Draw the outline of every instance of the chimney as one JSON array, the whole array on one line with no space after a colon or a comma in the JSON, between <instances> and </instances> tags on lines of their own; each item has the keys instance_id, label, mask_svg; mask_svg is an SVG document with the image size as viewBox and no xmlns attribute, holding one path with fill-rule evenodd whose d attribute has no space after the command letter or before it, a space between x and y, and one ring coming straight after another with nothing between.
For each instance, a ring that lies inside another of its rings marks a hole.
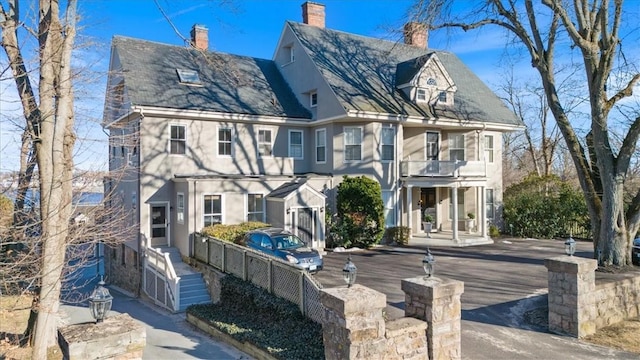
<instances>
[{"instance_id":1,"label":"chimney","mask_svg":"<svg viewBox=\"0 0 640 360\"><path fill-rule=\"evenodd\" d=\"M302 10L303 22L306 24L322 28L326 27L325 26L325 5L323 4L308 1L302 4Z\"/></svg>"},{"instance_id":2,"label":"chimney","mask_svg":"<svg viewBox=\"0 0 640 360\"><path fill-rule=\"evenodd\" d=\"M428 45L428 37L427 26L424 24L416 22L410 22L404 25L404 42L409 45L417 47L426 49Z\"/></svg>"},{"instance_id":3,"label":"chimney","mask_svg":"<svg viewBox=\"0 0 640 360\"><path fill-rule=\"evenodd\" d=\"M203 25L194 24L190 32L191 36L191 45L197 49L202 50L208 50L208 29Z\"/></svg>"}]
</instances>

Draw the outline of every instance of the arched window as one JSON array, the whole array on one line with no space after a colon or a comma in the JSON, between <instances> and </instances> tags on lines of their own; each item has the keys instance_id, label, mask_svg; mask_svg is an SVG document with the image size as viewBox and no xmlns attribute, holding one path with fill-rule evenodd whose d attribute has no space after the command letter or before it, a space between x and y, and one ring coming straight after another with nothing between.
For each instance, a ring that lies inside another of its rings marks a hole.
<instances>
[{"instance_id":1,"label":"arched window","mask_svg":"<svg viewBox=\"0 0 640 360\"><path fill-rule=\"evenodd\" d=\"M427 85L436 86L437 86L437 83L435 79L433 78L429 78L427 81Z\"/></svg>"}]
</instances>

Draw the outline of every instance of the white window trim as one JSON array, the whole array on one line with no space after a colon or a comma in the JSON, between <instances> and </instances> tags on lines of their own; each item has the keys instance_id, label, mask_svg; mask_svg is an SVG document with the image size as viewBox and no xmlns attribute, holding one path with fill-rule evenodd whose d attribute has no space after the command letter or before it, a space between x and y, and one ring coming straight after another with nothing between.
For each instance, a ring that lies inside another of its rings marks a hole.
<instances>
[{"instance_id":1,"label":"white window trim","mask_svg":"<svg viewBox=\"0 0 640 360\"><path fill-rule=\"evenodd\" d=\"M273 147L275 137L275 133L274 129L270 128L266 128L262 127L263 128L258 128L256 140L257 146L256 148L257 152L258 158L272 158L274 150L274 145ZM271 149L271 155L264 155L260 154L260 134L259 136L260 131L269 131L271 134L271 139L270 143Z\"/></svg>"},{"instance_id":2,"label":"white window trim","mask_svg":"<svg viewBox=\"0 0 640 360\"><path fill-rule=\"evenodd\" d=\"M364 140L364 130L362 126L345 126L343 129L343 162L346 163L359 163L363 162L363 152L362 152ZM360 160L347 160L346 157L346 130L348 129L360 129L361 134L360 151Z\"/></svg>"},{"instance_id":3,"label":"white window trim","mask_svg":"<svg viewBox=\"0 0 640 360\"><path fill-rule=\"evenodd\" d=\"M448 137L448 141L449 159L450 161L454 161L451 156L451 151L454 150L463 150L463 159L459 160L460 161L465 161L467 158L466 139L467 141L465 134L463 133L450 133ZM461 148L455 148L452 146L453 142L453 137L456 136L462 136L463 138L463 147Z\"/></svg>"},{"instance_id":4,"label":"white window trim","mask_svg":"<svg viewBox=\"0 0 640 360\"><path fill-rule=\"evenodd\" d=\"M176 195L176 217L177 223L182 224L184 224L184 220L185 200L185 196L183 192L178 192ZM181 208L180 203L179 198L182 197L182 206Z\"/></svg>"},{"instance_id":5,"label":"white window trim","mask_svg":"<svg viewBox=\"0 0 640 360\"><path fill-rule=\"evenodd\" d=\"M309 101L310 107L312 107L313 108L318 106L318 95L317 91L314 90L309 93ZM315 94L315 104L313 99Z\"/></svg>"},{"instance_id":6,"label":"white window trim","mask_svg":"<svg viewBox=\"0 0 640 360\"><path fill-rule=\"evenodd\" d=\"M415 99L416 102L424 103L428 102L429 98L427 92L427 90L423 88L416 88L416 92ZM420 99L419 96L420 92L423 92L424 94L424 99Z\"/></svg>"},{"instance_id":7,"label":"white window trim","mask_svg":"<svg viewBox=\"0 0 640 360\"><path fill-rule=\"evenodd\" d=\"M235 133L233 128L229 126L219 126L217 127L216 136L216 154L218 157L229 158L233 158L235 155ZM220 130L230 130L231 132L231 139L230 141L231 153L230 155L224 154L220 154L219 152L220 136L219 138L220 132Z\"/></svg>"},{"instance_id":8,"label":"white window trim","mask_svg":"<svg viewBox=\"0 0 640 360\"><path fill-rule=\"evenodd\" d=\"M496 193L495 189L491 188L486 188L485 191L485 196L486 200L484 206L485 204L485 216L490 220L495 220L496 209L496 205L495 200ZM490 203L488 202L488 196L486 196L486 192L491 189L493 197L493 201ZM489 216L486 212L486 206L490 204L492 205L492 214Z\"/></svg>"},{"instance_id":9,"label":"white window trim","mask_svg":"<svg viewBox=\"0 0 640 360\"><path fill-rule=\"evenodd\" d=\"M381 163L391 163L395 161L396 141L396 131L395 127L389 126L391 127L382 127L380 131L380 136L379 149L380 159ZM389 160L390 159L382 159L383 150L382 152L383 145L389 145L393 146L393 159ZM383 138L382 133L388 129L392 131L393 131L393 143L391 144L383 144Z\"/></svg>"},{"instance_id":10,"label":"white window trim","mask_svg":"<svg viewBox=\"0 0 640 360\"><path fill-rule=\"evenodd\" d=\"M428 137L428 133L433 133L437 134L438 146L438 154L437 159L433 160L434 161L439 161L441 156L442 139L442 135L440 131L436 131L428 130L424 132L425 139L425 143L424 141L425 146L424 157L425 160L431 160L429 159L428 158L427 147Z\"/></svg>"},{"instance_id":11,"label":"white window trim","mask_svg":"<svg viewBox=\"0 0 640 360\"><path fill-rule=\"evenodd\" d=\"M220 199L221 205L221 224L225 224L226 221L225 216L225 197L223 193L203 193L201 198L202 210L201 218L202 222L202 227L204 227L205 221L204 222L204 217L208 215L214 215L205 213L205 197L208 196L212 196L219 195L221 200Z\"/></svg>"},{"instance_id":12,"label":"white window trim","mask_svg":"<svg viewBox=\"0 0 640 360\"><path fill-rule=\"evenodd\" d=\"M188 139L187 126L183 124L174 123L170 123L168 129L168 136L167 151L170 156L184 156L188 154L188 148L187 143ZM177 154L171 153L171 140L172 142L171 134L171 130L173 126L177 126L185 128L184 129L184 136L185 150L184 154Z\"/></svg>"},{"instance_id":13,"label":"white window trim","mask_svg":"<svg viewBox=\"0 0 640 360\"><path fill-rule=\"evenodd\" d=\"M442 90L438 90L437 99L437 103L442 104L448 104L449 102L448 100L449 96L447 92L448 91ZM440 97L442 93L443 95L444 93L445 99L443 102Z\"/></svg>"},{"instance_id":14,"label":"white window trim","mask_svg":"<svg viewBox=\"0 0 640 360\"><path fill-rule=\"evenodd\" d=\"M304 160L304 132L301 130L297 130L289 129L288 132L288 156L296 160ZM292 147L291 138L292 133L300 133L301 145L300 143L301 149L301 156L299 157L293 157L292 152L291 145Z\"/></svg>"},{"instance_id":15,"label":"white window trim","mask_svg":"<svg viewBox=\"0 0 640 360\"><path fill-rule=\"evenodd\" d=\"M319 164L325 164L327 161L327 132L326 128L322 128L320 129L316 129L315 132L315 151L314 155L316 163ZM317 157L318 145L318 133L321 133L319 132L323 132L324 142L324 161L318 161Z\"/></svg>"},{"instance_id":16,"label":"white window trim","mask_svg":"<svg viewBox=\"0 0 640 360\"><path fill-rule=\"evenodd\" d=\"M266 220L266 194L258 192L254 192L252 193L245 193L244 196L244 219L245 221L249 221L248 201L249 195L262 195L262 207L263 211L260 213L262 213L262 217L261 222L265 222Z\"/></svg>"},{"instance_id":17,"label":"white window trim","mask_svg":"<svg viewBox=\"0 0 640 360\"><path fill-rule=\"evenodd\" d=\"M383 214L385 210L389 210L393 220L391 224L387 224L387 219L386 216L384 220L386 229L388 226L392 227L396 225L397 224L396 219L396 201L397 203L396 192L393 190L381 190L382 197L383 203ZM389 198L391 203L391 207L387 207L387 205L384 201L384 195L385 193L389 193Z\"/></svg>"},{"instance_id":18,"label":"white window trim","mask_svg":"<svg viewBox=\"0 0 640 360\"><path fill-rule=\"evenodd\" d=\"M483 148L485 160L484 161L488 163L494 163L495 161L495 139L494 135L489 135L485 134L484 137L484 144L483 142L484 150ZM487 144L486 139L490 137L492 140L492 147L487 149L486 144ZM491 151L492 157L491 155L491 159L488 159L487 153Z\"/></svg>"}]
</instances>

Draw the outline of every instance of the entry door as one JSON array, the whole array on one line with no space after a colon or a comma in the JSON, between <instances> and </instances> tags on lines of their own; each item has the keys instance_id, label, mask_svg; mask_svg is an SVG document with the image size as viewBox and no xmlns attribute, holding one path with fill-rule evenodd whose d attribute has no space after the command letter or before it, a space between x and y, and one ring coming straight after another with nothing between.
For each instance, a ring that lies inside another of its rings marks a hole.
<instances>
[{"instance_id":1,"label":"entry door","mask_svg":"<svg viewBox=\"0 0 640 360\"><path fill-rule=\"evenodd\" d=\"M437 224L436 197L436 188L431 188L421 188L421 203L422 205L421 212L423 215L426 213L430 214L434 219Z\"/></svg>"},{"instance_id":2,"label":"entry door","mask_svg":"<svg viewBox=\"0 0 640 360\"><path fill-rule=\"evenodd\" d=\"M307 245L312 246L313 234L313 212L311 208L300 208L297 212L297 234Z\"/></svg>"},{"instance_id":3,"label":"entry door","mask_svg":"<svg viewBox=\"0 0 640 360\"><path fill-rule=\"evenodd\" d=\"M151 205L151 245L163 245L167 244L167 228L168 224L167 217L167 207L165 203L161 205Z\"/></svg>"}]
</instances>

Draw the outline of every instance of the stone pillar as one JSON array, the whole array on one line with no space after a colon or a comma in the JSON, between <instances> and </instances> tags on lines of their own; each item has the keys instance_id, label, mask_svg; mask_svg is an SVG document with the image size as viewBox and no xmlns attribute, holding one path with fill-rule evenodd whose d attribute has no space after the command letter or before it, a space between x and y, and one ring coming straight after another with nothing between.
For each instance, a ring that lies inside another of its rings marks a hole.
<instances>
[{"instance_id":1,"label":"stone pillar","mask_svg":"<svg viewBox=\"0 0 640 360\"><path fill-rule=\"evenodd\" d=\"M99 323L83 323L66 326L58 329L58 342L64 358L69 360L120 359L135 360L142 359L144 349L146 345L146 331L145 326L125 313L110 317Z\"/></svg>"},{"instance_id":2,"label":"stone pillar","mask_svg":"<svg viewBox=\"0 0 640 360\"><path fill-rule=\"evenodd\" d=\"M596 310L594 294L595 288L595 270L597 266L597 260L572 256L562 256L545 260L545 266L548 270L548 283L549 331L561 334L566 334L580 338L595 333L596 329Z\"/></svg>"},{"instance_id":3,"label":"stone pillar","mask_svg":"<svg viewBox=\"0 0 640 360\"><path fill-rule=\"evenodd\" d=\"M347 359L362 359L381 358L386 351L385 328L385 322L383 316L383 310L386 306L386 295L363 286L356 284L349 288L345 287L339 288L322 289L320 293L320 299L325 309L325 316L323 324L323 338L325 349L325 358L338 360Z\"/></svg>"},{"instance_id":4,"label":"stone pillar","mask_svg":"<svg viewBox=\"0 0 640 360\"><path fill-rule=\"evenodd\" d=\"M464 283L456 280L434 277L428 278L422 277L401 280L401 287L405 294L405 316L417 318L426 321L428 325L427 330L428 353L431 360L444 359L461 359L461 328L460 324L461 318L461 306L460 297L464 290Z\"/></svg>"}]
</instances>

